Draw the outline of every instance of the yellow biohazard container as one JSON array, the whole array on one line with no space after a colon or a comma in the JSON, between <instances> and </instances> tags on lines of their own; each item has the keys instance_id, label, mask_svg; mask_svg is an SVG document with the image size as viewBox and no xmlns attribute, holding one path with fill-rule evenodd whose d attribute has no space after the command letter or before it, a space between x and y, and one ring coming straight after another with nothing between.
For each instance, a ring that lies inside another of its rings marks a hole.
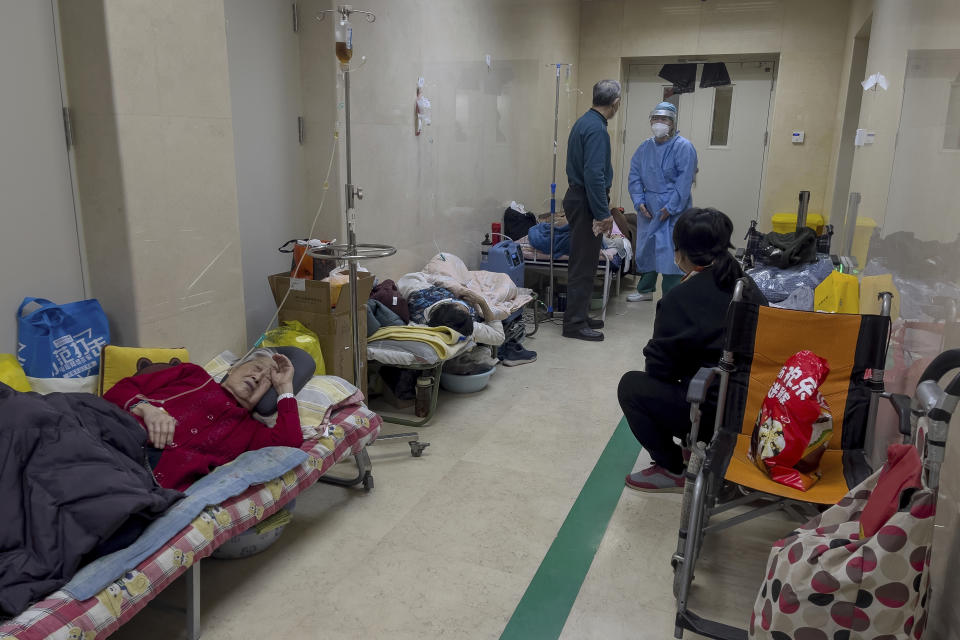
<instances>
[{"instance_id":1,"label":"yellow biohazard container","mask_svg":"<svg viewBox=\"0 0 960 640\"><path fill-rule=\"evenodd\" d=\"M797 217L797 213L775 213L772 217L772 223L773 231L779 233L788 233L796 231ZM807 213L807 226L815 230L818 236L822 234L824 229L825 223L823 216L817 213Z\"/></svg>"},{"instance_id":2,"label":"yellow biohazard container","mask_svg":"<svg viewBox=\"0 0 960 640\"><path fill-rule=\"evenodd\" d=\"M865 268L867 263L870 240L876 227L878 226L876 221L868 217L858 217L851 250L851 254L857 259L858 267L861 270Z\"/></svg>"}]
</instances>

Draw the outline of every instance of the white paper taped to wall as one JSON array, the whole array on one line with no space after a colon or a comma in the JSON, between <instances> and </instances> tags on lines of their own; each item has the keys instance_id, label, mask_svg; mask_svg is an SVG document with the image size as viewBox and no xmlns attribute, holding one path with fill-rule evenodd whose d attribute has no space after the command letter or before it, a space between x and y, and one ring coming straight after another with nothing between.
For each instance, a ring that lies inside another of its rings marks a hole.
<instances>
[{"instance_id":1,"label":"white paper taped to wall","mask_svg":"<svg viewBox=\"0 0 960 640\"><path fill-rule=\"evenodd\" d=\"M871 75L861 83L865 91L873 89L875 91L878 87L884 90L888 90L888 82L885 76L879 72Z\"/></svg>"}]
</instances>

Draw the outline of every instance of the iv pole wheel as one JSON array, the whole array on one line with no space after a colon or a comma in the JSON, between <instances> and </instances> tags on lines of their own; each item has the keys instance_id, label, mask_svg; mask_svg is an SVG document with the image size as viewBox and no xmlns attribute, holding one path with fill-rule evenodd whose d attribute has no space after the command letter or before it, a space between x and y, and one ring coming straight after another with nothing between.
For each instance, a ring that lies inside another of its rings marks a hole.
<instances>
[{"instance_id":1,"label":"iv pole wheel","mask_svg":"<svg viewBox=\"0 0 960 640\"><path fill-rule=\"evenodd\" d=\"M411 455L414 457L421 457L424 449L431 444L417 441L411 441L407 444L409 444L411 451Z\"/></svg>"}]
</instances>

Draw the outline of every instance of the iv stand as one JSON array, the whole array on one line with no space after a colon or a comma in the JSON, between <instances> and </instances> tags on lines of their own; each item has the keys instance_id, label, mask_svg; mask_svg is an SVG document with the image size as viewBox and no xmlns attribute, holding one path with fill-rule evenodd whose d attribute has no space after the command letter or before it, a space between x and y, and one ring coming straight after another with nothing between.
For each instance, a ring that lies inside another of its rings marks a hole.
<instances>
[{"instance_id":1,"label":"iv stand","mask_svg":"<svg viewBox=\"0 0 960 640\"><path fill-rule=\"evenodd\" d=\"M560 92L560 68L565 66L568 76L572 67L571 63L556 63L555 117L553 143L553 158L550 206L550 256L547 312L552 318L554 310L554 237L556 206L556 184L558 145L559 102Z\"/></svg>"},{"instance_id":2,"label":"iv stand","mask_svg":"<svg viewBox=\"0 0 960 640\"><path fill-rule=\"evenodd\" d=\"M363 190L353 183L352 172L350 67L345 63L341 63L344 80L345 146L346 173L345 196L345 208L347 235L347 244L328 245L308 251L309 256L348 262L349 267L350 309L352 340L354 385L360 389L365 375L366 352L361 354L358 311L358 274L357 261L362 260L383 258L396 254L396 247L383 244L358 243L356 235L356 200L363 200ZM327 13L337 13L343 21L355 13L363 14L368 22L374 22L376 18L372 12L352 9L352 5L338 5L336 10L320 11L316 20L323 21ZM428 443L418 443L416 433L380 435L377 440L401 438L408 440L413 455L417 458Z\"/></svg>"}]
</instances>

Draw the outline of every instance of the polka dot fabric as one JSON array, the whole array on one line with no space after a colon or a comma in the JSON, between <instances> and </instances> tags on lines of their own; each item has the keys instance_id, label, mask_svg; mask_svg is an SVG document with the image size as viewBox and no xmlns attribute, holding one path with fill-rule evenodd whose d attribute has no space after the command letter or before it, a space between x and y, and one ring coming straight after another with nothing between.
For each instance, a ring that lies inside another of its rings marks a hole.
<instances>
[{"instance_id":1,"label":"polka dot fabric","mask_svg":"<svg viewBox=\"0 0 960 640\"><path fill-rule=\"evenodd\" d=\"M748 638L770 640L903 640L920 640L927 624L926 603L928 597L930 552L935 511L935 494L928 490L918 490L911 495L905 507L893 514L874 536L861 538L859 519L879 475L879 471L850 492L834 506L773 545L748 628Z\"/></svg>"}]
</instances>

